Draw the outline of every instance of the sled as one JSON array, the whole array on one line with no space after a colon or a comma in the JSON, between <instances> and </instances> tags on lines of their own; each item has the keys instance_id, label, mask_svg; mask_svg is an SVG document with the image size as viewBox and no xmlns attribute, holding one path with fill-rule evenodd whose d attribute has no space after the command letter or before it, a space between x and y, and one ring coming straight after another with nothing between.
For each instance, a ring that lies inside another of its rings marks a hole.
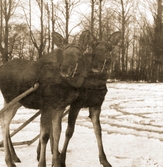
<instances>
[{"instance_id":1,"label":"sled","mask_svg":"<svg viewBox=\"0 0 163 167\"><path fill-rule=\"evenodd\" d=\"M34 91L39 87L39 83L36 82L33 86L21 94L15 98L10 102L3 108L0 110L0 116L9 108L11 107L16 103L26 96Z\"/></svg>"}]
</instances>

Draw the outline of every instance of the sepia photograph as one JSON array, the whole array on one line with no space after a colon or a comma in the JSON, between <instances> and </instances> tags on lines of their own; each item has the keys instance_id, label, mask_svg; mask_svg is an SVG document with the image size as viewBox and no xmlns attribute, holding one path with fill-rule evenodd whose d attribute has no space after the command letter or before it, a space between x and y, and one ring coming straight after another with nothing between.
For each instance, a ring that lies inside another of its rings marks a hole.
<instances>
[{"instance_id":1,"label":"sepia photograph","mask_svg":"<svg viewBox=\"0 0 163 167\"><path fill-rule=\"evenodd\" d=\"M0 167L163 167L163 0L0 0Z\"/></svg>"}]
</instances>

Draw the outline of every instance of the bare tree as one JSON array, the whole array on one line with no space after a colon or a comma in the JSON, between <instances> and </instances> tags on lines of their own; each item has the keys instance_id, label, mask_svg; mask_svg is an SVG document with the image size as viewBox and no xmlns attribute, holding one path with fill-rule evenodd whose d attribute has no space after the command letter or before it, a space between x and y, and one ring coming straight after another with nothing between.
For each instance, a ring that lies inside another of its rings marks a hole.
<instances>
[{"instance_id":1,"label":"bare tree","mask_svg":"<svg viewBox=\"0 0 163 167\"><path fill-rule=\"evenodd\" d=\"M43 16L44 12L43 14L44 10L44 5L43 0L36 0L38 4L38 6L40 10L40 26L41 28L40 33L39 44L37 43L35 38L32 32L31 27L31 14L30 16L30 33L31 39L34 45L38 52L39 58L40 58L42 57L46 42L46 38L43 37L45 37L44 30L44 23L43 25L44 20ZM29 0L29 4L30 12L31 13L31 0Z\"/></svg>"},{"instance_id":2,"label":"bare tree","mask_svg":"<svg viewBox=\"0 0 163 167\"><path fill-rule=\"evenodd\" d=\"M55 25L57 30L62 33L64 37L65 35L65 38L68 44L69 40L69 36L71 32L73 29L74 28L70 29L70 25L71 17L74 13L74 9L78 4L81 1L79 0L61 0L55 3L56 15L56 20ZM78 24L75 25L75 26L76 27Z\"/></svg>"},{"instance_id":3,"label":"bare tree","mask_svg":"<svg viewBox=\"0 0 163 167\"><path fill-rule=\"evenodd\" d=\"M18 4L18 1L17 3L13 0L1 0L0 3L0 22L1 20L0 25L0 52L2 56L2 60L3 64L7 62L9 58L8 56L9 52L9 40L10 28L11 30L9 23L10 20L13 15L16 8Z\"/></svg>"},{"instance_id":4,"label":"bare tree","mask_svg":"<svg viewBox=\"0 0 163 167\"><path fill-rule=\"evenodd\" d=\"M153 16L153 24L148 24L146 23L145 27L146 33L147 34L143 33L143 41L145 41L147 46L142 48L143 52L146 48L148 48L148 55L144 53L143 57L147 57L145 58L149 60L145 63L146 65L148 61L148 77L151 82L156 82L157 80L162 81L162 77L161 76L163 73L163 51L162 47L163 39L163 26L162 13L163 11L162 0L154 0L156 1L147 0L148 8L149 12L151 12ZM145 52L146 53L147 53L147 51Z\"/></svg>"},{"instance_id":5,"label":"bare tree","mask_svg":"<svg viewBox=\"0 0 163 167\"><path fill-rule=\"evenodd\" d=\"M90 24L91 22L90 28L91 34L94 35L94 16L95 18L94 13L95 0L91 0L91 19Z\"/></svg>"},{"instance_id":6,"label":"bare tree","mask_svg":"<svg viewBox=\"0 0 163 167\"><path fill-rule=\"evenodd\" d=\"M163 60L162 62L163 55L162 57L163 53L162 45L163 41L163 24L162 15L163 11L162 0L157 0L157 11L156 15L154 19L155 23L154 30L154 35L153 46L152 44L154 53L153 66L153 73L152 82L156 82L156 80L158 80L160 66L162 66Z\"/></svg>"},{"instance_id":7,"label":"bare tree","mask_svg":"<svg viewBox=\"0 0 163 167\"><path fill-rule=\"evenodd\" d=\"M29 0L29 5L28 3L29 7L28 9L29 17L26 13L26 11L23 5L22 4L22 9L23 9L26 21L26 23L29 28L30 40L31 40L33 45L37 51L38 55L38 58L41 58L42 57L45 50L46 42L47 33L46 30L47 30L44 24L45 20L44 15L44 4L43 0L36 0L38 7L39 12L40 10L40 16L38 16L38 17L40 21L40 29L38 30L34 29L32 23L32 2L33 1Z\"/></svg>"},{"instance_id":8,"label":"bare tree","mask_svg":"<svg viewBox=\"0 0 163 167\"><path fill-rule=\"evenodd\" d=\"M54 29L55 22L54 11L54 6L53 1L51 1L52 9L51 16L52 30L52 34L53 34L55 30ZM53 38L52 39L52 49L51 50L55 49L54 48L54 42L55 42Z\"/></svg>"},{"instance_id":9,"label":"bare tree","mask_svg":"<svg viewBox=\"0 0 163 167\"><path fill-rule=\"evenodd\" d=\"M120 79L125 79L127 74L128 68L128 51L130 39L130 32L131 34L130 26L128 26L132 23L133 13L134 9L135 11L135 1L129 0L117 0L113 2L114 6L117 6L117 8L114 8L114 9L118 16L119 21L121 28L121 40L122 38L121 45L121 59L120 57L121 62L121 64L120 62L122 72L121 76L122 78Z\"/></svg>"},{"instance_id":10,"label":"bare tree","mask_svg":"<svg viewBox=\"0 0 163 167\"><path fill-rule=\"evenodd\" d=\"M102 0L99 0L99 40L102 40Z\"/></svg>"}]
</instances>

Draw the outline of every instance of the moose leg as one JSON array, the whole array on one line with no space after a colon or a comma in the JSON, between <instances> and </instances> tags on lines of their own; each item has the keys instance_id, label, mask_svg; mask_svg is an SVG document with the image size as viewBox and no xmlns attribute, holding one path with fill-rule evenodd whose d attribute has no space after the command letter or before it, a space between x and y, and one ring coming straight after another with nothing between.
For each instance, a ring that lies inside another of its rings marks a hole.
<instances>
[{"instance_id":1,"label":"moose leg","mask_svg":"<svg viewBox=\"0 0 163 167\"><path fill-rule=\"evenodd\" d=\"M53 141L52 128L49 130L51 130L50 133L50 144L51 152L53 155ZM51 125L51 127L52 127L52 126Z\"/></svg>"},{"instance_id":2,"label":"moose leg","mask_svg":"<svg viewBox=\"0 0 163 167\"><path fill-rule=\"evenodd\" d=\"M89 109L91 120L93 124L94 130L96 136L99 152L99 158L100 162L103 166L104 167L112 167L107 160L106 156L104 152L102 140L102 136L101 129L100 120L99 118L101 110L101 109L100 105L99 107L90 107Z\"/></svg>"},{"instance_id":3,"label":"moose leg","mask_svg":"<svg viewBox=\"0 0 163 167\"><path fill-rule=\"evenodd\" d=\"M80 110L80 108L69 107L71 108L69 110L68 123L66 132L65 137L64 145L60 155L61 163L61 167L66 167L65 163L66 157L66 153L69 142L74 132L75 125L76 119Z\"/></svg>"},{"instance_id":4,"label":"moose leg","mask_svg":"<svg viewBox=\"0 0 163 167\"><path fill-rule=\"evenodd\" d=\"M22 162L20 160L16 154L16 153L11 140L11 137L9 137L9 146L12 157L12 158L14 161L15 162Z\"/></svg>"},{"instance_id":5,"label":"moose leg","mask_svg":"<svg viewBox=\"0 0 163 167\"><path fill-rule=\"evenodd\" d=\"M37 147L37 152L36 150L37 154L37 158L38 162L40 159L41 145L41 123L42 115L42 111L40 109L41 114L40 123L40 134L39 141Z\"/></svg>"},{"instance_id":6,"label":"moose leg","mask_svg":"<svg viewBox=\"0 0 163 167\"><path fill-rule=\"evenodd\" d=\"M10 137L9 126L12 119L15 115L17 111L21 106L21 104L19 103L17 103L12 106L13 107L8 108L2 116L1 119L1 123L3 139L5 154L5 161L8 167L16 167L16 166L14 162L15 159L17 161L19 159L16 154L12 143Z\"/></svg>"},{"instance_id":7,"label":"moose leg","mask_svg":"<svg viewBox=\"0 0 163 167\"><path fill-rule=\"evenodd\" d=\"M51 122L52 118L51 120L51 108L49 107L45 107L42 111L41 109L41 113L40 130L40 135L39 144L37 148L37 159L39 160L38 167L46 167L46 149L47 143L49 139L50 134Z\"/></svg>"},{"instance_id":8,"label":"moose leg","mask_svg":"<svg viewBox=\"0 0 163 167\"><path fill-rule=\"evenodd\" d=\"M62 116L65 108L58 108L54 110L52 114L53 115L52 118L52 126L53 142L53 152L52 165L55 167L61 167L60 156L59 157L59 153L58 149L59 151L58 145L59 147L59 143L61 131L62 125L61 127L62 120Z\"/></svg>"},{"instance_id":9,"label":"moose leg","mask_svg":"<svg viewBox=\"0 0 163 167\"><path fill-rule=\"evenodd\" d=\"M38 162L40 160L40 156L41 146L41 142L39 137L39 142L37 146L37 158ZM40 133L41 135L41 130Z\"/></svg>"}]
</instances>

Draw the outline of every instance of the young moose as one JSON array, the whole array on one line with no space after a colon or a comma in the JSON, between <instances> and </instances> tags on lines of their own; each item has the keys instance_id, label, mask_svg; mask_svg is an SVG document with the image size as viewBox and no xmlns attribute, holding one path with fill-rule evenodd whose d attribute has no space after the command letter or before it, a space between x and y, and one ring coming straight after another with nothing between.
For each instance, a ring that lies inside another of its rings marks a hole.
<instances>
[{"instance_id":1,"label":"young moose","mask_svg":"<svg viewBox=\"0 0 163 167\"><path fill-rule=\"evenodd\" d=\"M118 44L121 36L121 32L115 32L110 36L110 40L108 44L106 41L103 41L97 42L93 49L92 58L92 63L89 70L87 77L84 83L80 88L79 90L79 94L76 100L73 101L70 106L68 120L68 126L66 132L65 140L63 148L60 155L61 163L62 163L61 167L66 167L65 163L66 157L66 152L69 142L69 141L73 134L74 130L75 122L77 118L79 112L81 108L89 107L89 111L91 120L93 124L95 134L97 141L99 152L99 158L100 162L103 166L104 167L111 167L111 165L107 160L106 156L104 152L102 141L101 127L99 118L101 110L101 107L105 97L106 93L107 93L106 82L108 78L108 71L110 67L111 63L115 58L113 57L111 52L113 51L114 47L114 46Z\"/></svg>"},{"instance_id":2,"label":"young moose","mask_svg":"<svg viewBox=\"0 0 163 167\"><path fill-rule=\"evenodd\" d=\"M20 59L16 59L11 61L0 67L0 88L4 98L6 104L7 104L20 94L28 89L33 86L34 83L38 82L39 86L37 90L33 92L14 104L13 106L8 108L4 113L0 115L0 121L2 129L3 138L5 153L5 160L8 167L16 167L15 163L20 161L16 154L11 141L9 133L9 127L10 123L16 112L22 105L28 108L36 109L40 109L42 114L41 119L42 122L40 139L41 143L41 152L40 156L39 167L46 167L45 156L45 146L49 129L46 125L49 120L49 116L52 116L52 125L57 128L53 128L54 132L52 133L54 134L53 138L60 134L60 128L61 116L66 106L70 104L77 98L78 94L78 89L83 83L87 73L86 73L83 55L84 51L84 46L90 41L89 37L91 37L89 31L84 31L81 35L81 39L87 39L80 42L80 46L79 44L67 46L66 50L57 49L52 53L43 57L37 61L29 61ZM56 159L58 154L57 147L57 142L53 153L53 164L57 163L58 160ZM72 54L70 54L69 50L73 50Z\"/></svg>"},{"instance_id":3,"label":"young moose","mask_svg":"<svg viewBox=\"0 0 163 167\"><path fill-rule=\"evenodd\" d=\"M54 167L66 167L65 161L66 159L66 153L70 138L72 137L74 130L75 122L79 112L81 108L85 107L89 107L90 118L91 118L97 140L99 151L99 156L100 162L103 166L104 167L111 167L110 163L108 162L103 148L101 132L101 127L99 118L101 110L101 106L104 100L106 93L107 93L106 82L108 78L108 71L110 67L111 63L115 59L112 55L111 53L113 50L115 45L117 45L119 41L121 36L121 32L114 32L110 37L110 44L105 41L96 42L93 48L93 52L91 54L89 53L83 54L90 59L86 59L92 63L87 62L86 64L87 72L88 73L83 85L78 89L79 93L77 98L71 103L69 111L68 121L68 125L66 133L66 136L63 148L60 154L58 151L58 164L54 163ZM59 138L55 139L54 140L54 148L56 145L56 140L58 144ZM38 156L39 158L40 151L40 147L38 147ZM55 126L53 124L52 128Z\"/></svg>"}]
</instances>

